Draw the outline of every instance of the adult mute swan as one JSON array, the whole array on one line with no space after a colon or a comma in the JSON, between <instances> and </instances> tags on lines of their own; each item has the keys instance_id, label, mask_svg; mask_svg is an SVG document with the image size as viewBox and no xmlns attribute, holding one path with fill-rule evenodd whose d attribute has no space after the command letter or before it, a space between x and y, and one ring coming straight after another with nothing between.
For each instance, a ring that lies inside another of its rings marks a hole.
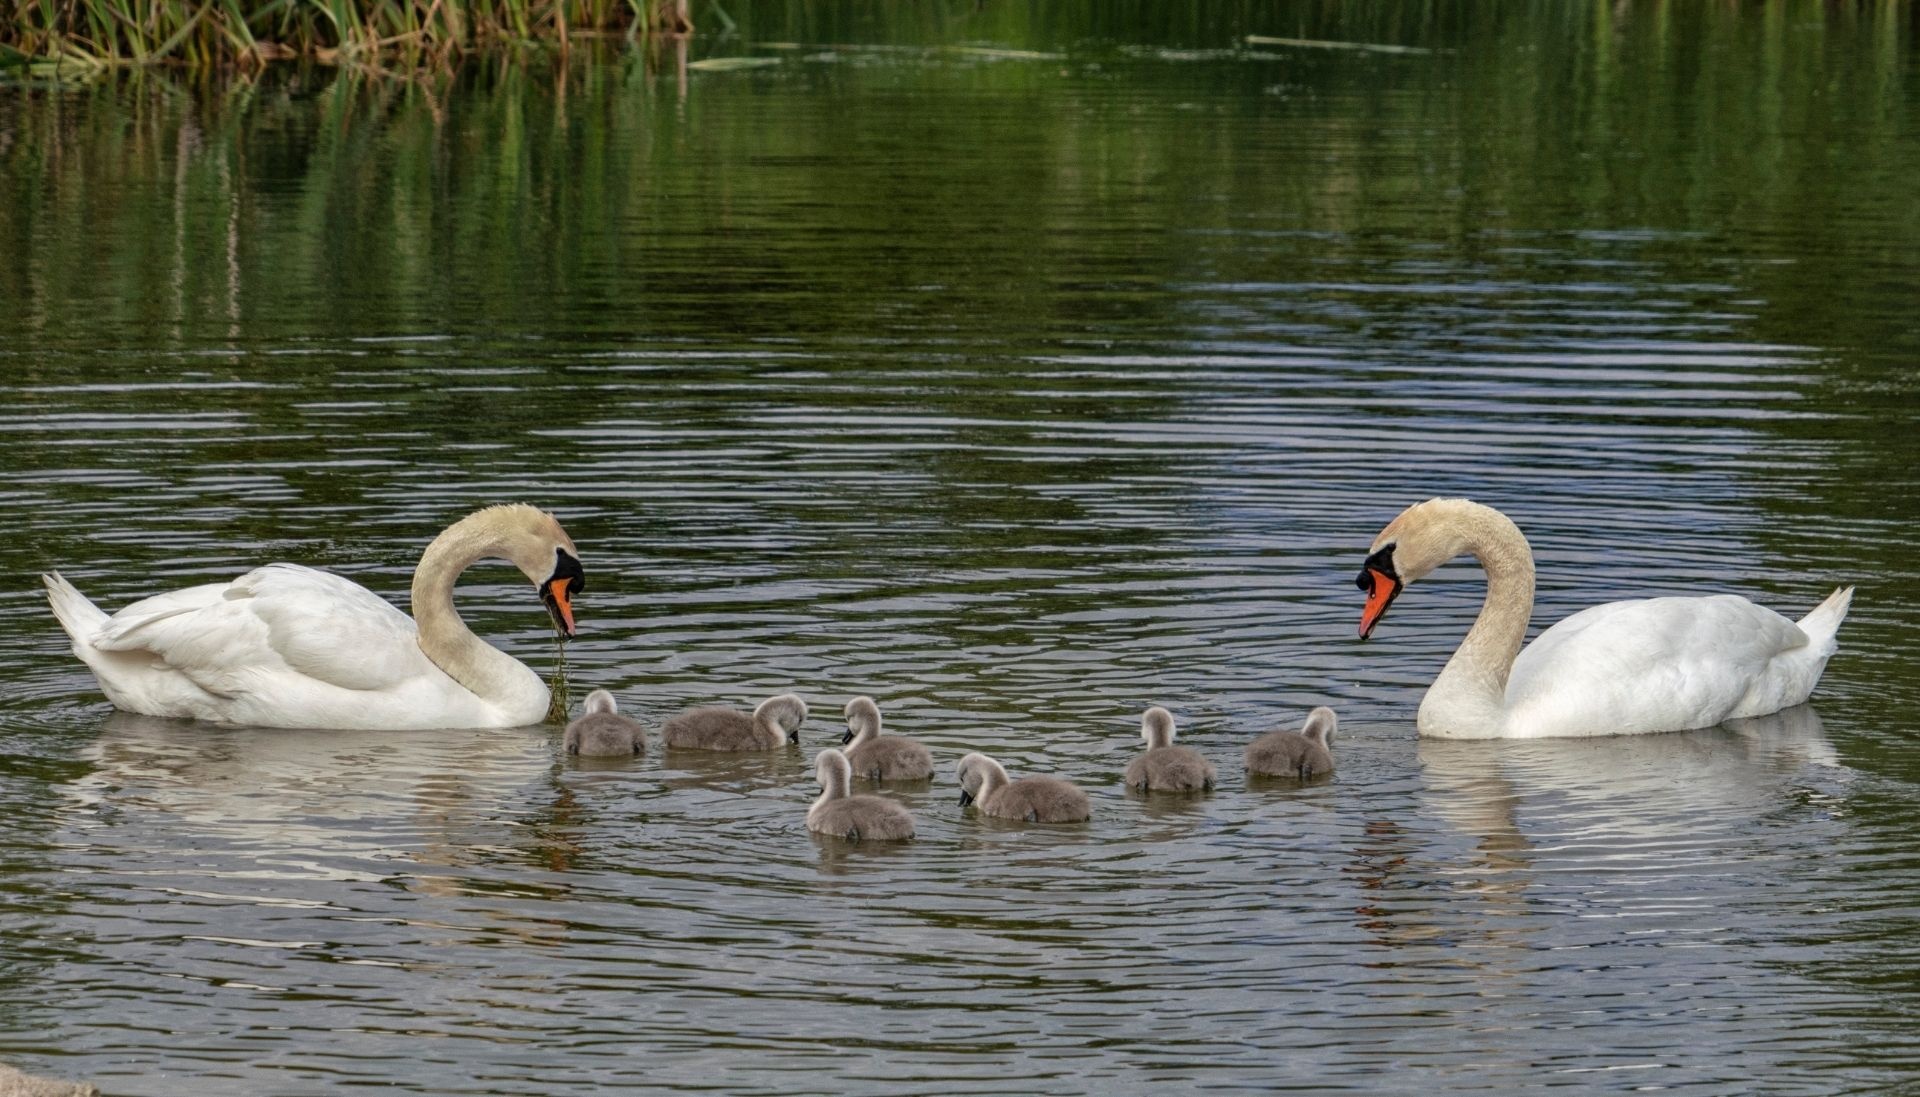
<instances>
[{"instance_id":1,"label":"adult mute swan","mask_svg":"<svg viewBox=\"0 0 1920 1097\"><path fill-rule=\"evenodd\" d=\"M549 691L533 671L470 632L452 604L452 590L460 573L484 558L510 561L532 580L559 630L570 637L576 633L570 599L584 588L584 574L573 543L553 515L518 504L484 508L449 527L426 548L413 575L411 618L367 589L339 576L284 562L260 567L229 583L208 584L141 599L109 617L56 572L42 576L53 611L112 704L135 713L274 727L392 729L514 726L538 723L548 711Z\"/></svg>"},{"instance_id":2,"label":"adult mute swan","mask_svg":"<svg viewBox=\"0 0 1920 1097\"><path fill-rule=\"evenodd\" d=\"M1465 499L1433 499L1410 507L1380 531L1356 582L1368 595L1358 635L1367 640L1401 589L1457 556L1473 554L1488 574L1488 590L1479 618L1420 703L1417 725L1420 735L1443 738L1528 738L1648 733L1709 727L1731 719L1769 714L1806 701L1836 647L1836 633L1849 608L1853 587L1838 589L1797 624L1740 596L1666 597L1614 602L1583 610L1547 629L1521 651L1534 597L1534 565L1528 541L1506 515Z\"/></svg>"}]
</instances>

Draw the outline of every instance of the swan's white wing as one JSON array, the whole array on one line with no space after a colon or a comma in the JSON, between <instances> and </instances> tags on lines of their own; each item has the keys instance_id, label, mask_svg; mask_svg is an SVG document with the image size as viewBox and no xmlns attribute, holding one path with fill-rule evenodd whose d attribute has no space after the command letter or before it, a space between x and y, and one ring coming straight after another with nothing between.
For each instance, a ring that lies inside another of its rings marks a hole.
<instances>
[{"instance_id":1,"label":"swan's white wing","mask_svg":"<svg viewBox=\"0 0 1920 1097\"><path fill-rule=\"evenodd\" d=\"M238 598L242 591L250 599L252 611L268 626L272 648L296 671L347 689L372 690L388 688L430 670L430 663L418 646L416 624L410 617L363 586L333 574L294 565L278 564L256 569L235 582L228 598Z\"/></svg>"},{"instance_id":2,"label":"swan's white wing","mask_svg":"<svg viewBox=\"0 0 1920 1097\"><path fill-rule=\"evenodd\" d=\"M252 571L230 583L198 587L145 599L120 612L98 634L93 644L104 651L147 651L213 694L226 696L245 691L258 675L292 673L353 691L391 688L421 673L427 661L418 648L414 622L396 608L358 584L332 574L290 564L273 564Z\"/></svg>"},{"instance_id":3,"label":"swan's white wing","mask_svg":"<svg viewBox=\"0 0 1920 1097\"><path fill-rule=\"evenodd\" d=\"M1711 726L1739 713L1744 698L1767 678L1776 656L1806 646L1808 637L1792 622L1739 596L1658 598L1610 603L1586 609L1550 627L1522 652L1513 664L1506 695L1509 733L1518 736L1634 733Z\"/></svg>"}]
</instances>

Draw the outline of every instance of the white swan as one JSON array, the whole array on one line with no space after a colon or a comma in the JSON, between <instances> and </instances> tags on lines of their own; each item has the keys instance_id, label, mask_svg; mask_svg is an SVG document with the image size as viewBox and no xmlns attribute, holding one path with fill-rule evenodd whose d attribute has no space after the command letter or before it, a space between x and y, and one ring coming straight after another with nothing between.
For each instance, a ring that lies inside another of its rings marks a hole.
<instances>
[{"instance_id":1,"label":"white swan","mask_svg":"<svg viewBox=\"0 0 1920 1097\"><path fill-rule=\"evenodd\" d=\"M573 541L553 516L528 505L486 507L450 526L427 547L413 575L411 618L372 592L339 576L292 564L268 564L227 583L208 584L141 599L110 618L56 572L42 576L54 613L113 705L137 713L271 727L411 729L524 726L545 718L549 692L535 672L470 632L452 604L453 583L466 568L483 559L506 559L533 580L558 629L574 635L571 599L585 584Z\"/></svg>"},{"instance_id":2,"label":"white swan","mask_svg":"<svg viewBox=\"0 0 1920 1097\"><path fill-rule=\"evenodd\" d=\"M1534 565L1529 544L1516 526L1497 510L1462 499L1435 499L1409 507L1378 534L1356 584L1369 593L1358 634L1367 639L1401 589L1458 555L1473 554L1487 572L1488 592L1478 620L1423 698L1417 721L1420 734L1440 738L1524 738L1648 733L1709 727L1731 719L1769 714L1806 701L1836 647L1836 633L1850 606L1853 587L1838 589L1797 624L1740 596L1669 597L1613 602L1584 610L1550 627L1521 652L1534 597Z\"/></svg>"}]
</instances>

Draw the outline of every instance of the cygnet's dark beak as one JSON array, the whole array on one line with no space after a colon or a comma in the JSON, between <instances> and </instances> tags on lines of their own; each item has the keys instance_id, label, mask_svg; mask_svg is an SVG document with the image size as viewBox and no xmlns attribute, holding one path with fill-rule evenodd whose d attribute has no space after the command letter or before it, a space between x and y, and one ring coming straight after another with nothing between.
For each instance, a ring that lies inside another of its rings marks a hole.
<instances>
[{"instance_id":1,"label":"cygnet's dark beak","mask_svg":"<svg viewBox=\"0 0 1920 1097\"><path fill-rule=\"evenodd\" d=\"M850 726L842 737L840 741L843 745L848 743L852 740L854 732Z\"/></svg>"},{"instance_id":2,"label":"cygnet's dark beak","mask_svg":"<svg viewBox=\"0 0 1920 1097\"><path fill-rule=\"evenodd\" d=\"M959 804L963 807L971 805L974 801L974 797L971 792L963 788L961 791Z\"/></svg>"},{"instance_id":3,"label":"cygnet's dark beak","mask_svg":"<svg viewBox=\"0 0 1920 1097\"><path fill-rule=\"evenodd\" d=\"M792 744L798 744L800 741L800 732L798 727L789 732L788 742Z\"/></svg>"}]
</instances>

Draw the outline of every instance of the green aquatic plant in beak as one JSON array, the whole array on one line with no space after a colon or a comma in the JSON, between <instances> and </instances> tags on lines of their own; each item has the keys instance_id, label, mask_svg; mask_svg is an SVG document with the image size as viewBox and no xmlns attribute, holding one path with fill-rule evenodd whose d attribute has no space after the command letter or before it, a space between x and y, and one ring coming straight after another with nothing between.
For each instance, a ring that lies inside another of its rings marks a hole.
<instances>
[{"instance_id":1,"label":"green aquatic plant in beak","mask_svg":"<svg viewBox=\"0 0 1920 1097\"><path fill-rule=\"evenodd\" d=\"M555 725L567 724L570 705L570 689L567 675L565 658L566 644L564 635L556 633L556 651L553 671L549 679L550 703L544 722Z\"/></svg>"}]
</instances>

